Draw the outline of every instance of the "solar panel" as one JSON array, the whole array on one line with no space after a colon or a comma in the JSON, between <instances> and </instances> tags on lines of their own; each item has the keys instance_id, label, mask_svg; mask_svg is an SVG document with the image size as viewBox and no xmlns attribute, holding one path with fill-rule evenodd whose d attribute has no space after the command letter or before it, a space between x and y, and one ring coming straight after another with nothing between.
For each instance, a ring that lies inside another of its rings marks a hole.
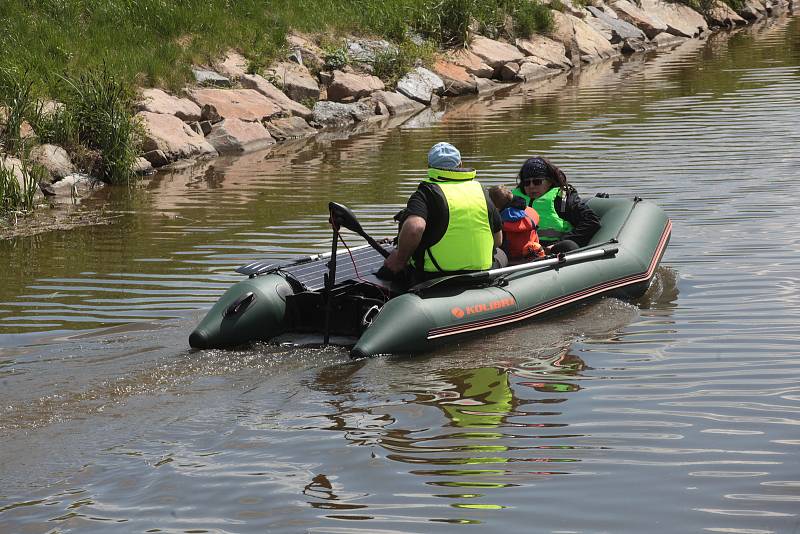
<instances>
[{"instance_id":1,"label":"solar panel","mask_svg":"<svg viewBox=\"0 0 800 534\"><path fill-rule=\"evenodd\" d=\"M349 280L368 279L372 284L375 279L373 275L383 266L384 257L371 247L352 249L350 254L346 250L337 254L337 266L335 283L341 283ZM280 270L290 275L309 290L316 291L324 288L324 274L328 272L328 257L316 261L285 267ZM390 252L392 247L385 247Z\"/></svg>"}]
</instances>

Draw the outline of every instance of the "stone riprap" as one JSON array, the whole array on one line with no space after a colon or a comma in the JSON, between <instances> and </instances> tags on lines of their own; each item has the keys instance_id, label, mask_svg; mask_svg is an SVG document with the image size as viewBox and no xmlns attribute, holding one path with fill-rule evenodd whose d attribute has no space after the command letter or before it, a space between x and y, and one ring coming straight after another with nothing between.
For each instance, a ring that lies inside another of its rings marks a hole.
<instances>
[{"instance_id":1,"label":"stone riprap","mask_svg":"<svg viewBox=\"0 0 800 534\"><path fill-rule=\"evenodd\" d=\"M466 94L477 93L477 85L473 76L467 71L465 67L441 59L437 59L432 67L433 72L437 74L444 83L443 95L448 96L457 96Z\"/></svg>"},{"instance_id":2,"label":"stone riprap","mask_svg":"<svg viewBox=\"0 0 800 534\"><path fill-rule=\"evenodd\" d=\"M199 88L189 91L189 98L201 107L203 118L215 122L219 119L237 119L249 122L258 122L282 114L282 109L273 102L257 91L252 89L234 89L228 90L208 88Z\"/></svg>"},{"instance_id":3,"label":"stone riprap","mask_svg":"<svg viewBox=\"0 0 800 534\"><path fill-rule=\"evenodd\" d=\"M266 97L283 110L287 115L296 115L308 120L313 116L311 110L302 104L293 100L263 77L257 74L249 75L243 75L240 81L242 86L257 91Z\"/></svg>"},{"instance_id":4,"label":"stone riprap","mask_svg":"<svg viewBox=\"0 0 800 534\"><path fill-rule=\"evenodd\" d=\"M328 99L335 102L342 102L348 100L353 100L368 96L373 93L385 89L385 85L378 77L365 74L347 73L339 70L335 70L327 90Z\"/></svg>"},{"instance_id":5,"label":"stone riprap","mask_svg":"<svg viewBox=\"0 0 800 534\"><path fill-rule=\"evenodd\" d=\"M142 91L139 107L140 111L173 115L185 121L199 121L201 117L201 108L194 102L187 98L180 98L169 94L160 89L154 88L147 88Z\"/></svg>"},{"instance_id":6,"label":"stone riprap","mask_svg":"<svg viewBox=\"0 0 800 534\"><path fill-rule=\"evenodd\" d=\"M211 131L205 138L219 154L234 154L263 149L275 143L275 140L261 123L257 121L247 121L237 118L227 118L213 126Z\"/></svg>"},{"instance_id":7,"label":"stone riprap","mask_svg":"<svg viewBox=\"0 0 800 534\"><path fill-rule=\"evenodd\" d=\"M434 95L441 95L445 89L444 81L435 73L423 67L417 67L400 79L397 84L397 91L402 94L412 99L424 104L429 105L433 99Z\"/></svg>"},{"instance_id":8,"label":"stone riprap","mask_svg":"<svg viewBox=\"0 0 800 534\"><path fill-rule=\"evenodd\" d=\"M193 130L184 122L173 115L162 114L143 111L137 114L145 128L146 133L143 145L144 155L155 167L160 158L155 161L147 157L148 152L161 151L168 162L192 157L216 155L217 151L204 137Z\"/></svg>"},{"instance_id":9,"label":"stone riprap","mask_svg":"<svg viewBox=\"0 0 800 534\"><path fill-rule=\"evenodd\" d=\"M564 44L544 36L534 35L527 39L517 39L516 45L526 56L522 62L533 62L543 66L555 69L567 69L573 67L573 63L567 56Z\"/></svg>"},{"instance_id":10,"label":"stone riprap","mask_svg":"<svg viewBox=\"0 0 800 534\"><path fill-rule=\"evenodd\" d=\"M75 168L66 150L58 146L50 144L42 144L31 149L30 156L31 161L37 163L45 168L50 174L53 181L59 180L75 172Z\"/></svg>"}]
</instances>

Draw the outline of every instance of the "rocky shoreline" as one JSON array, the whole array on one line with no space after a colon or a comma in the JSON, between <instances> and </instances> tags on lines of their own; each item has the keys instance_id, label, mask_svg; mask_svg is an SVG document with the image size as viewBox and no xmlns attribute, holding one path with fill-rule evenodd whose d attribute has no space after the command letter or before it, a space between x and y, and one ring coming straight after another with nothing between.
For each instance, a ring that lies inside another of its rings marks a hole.
<instances>
[{"instance_id":1,"label":"rocky shoreline","mask_svg":"<svg viewBox=\"0 0 800 534\"><path fill-rule=\"evenodd\" d=\"M552 11L554 26L549 36L537 35L511 43L475 35L466 48L438 53L428 67L418 65L388 88L387 81L374 75L376 60L398 54L395 46L387 41L350 38L342 40L342 56L333 58L320 47L316 36L295 34L288 35L289 52L286 58L257 74L248 72L248 61L234 50L212 65L193 67L196 84L176 95L154 88L141 89L136 116L146 131L136 173L145 174L190 160L257 151L295 139L310 137L324 131L395 117L409 116L427 108L437 109L445 98L473 94L484 94L515 83L543 80L584 65L633 53L674 46L690 39L703 39L713 31L743 25L793 8L792 0L746 0L738 13L719 0L703 15L683 4L644 0L638 4L620 0L580 7L563 0ZM104 183L78 173L63 148L42 144L31 151L31 159L48 170L52 183L40 183L40 200L48 199L50 203L74 202ZM17 173L21 162L5 157L0 163Z\"/></svg>"}]
</instances>

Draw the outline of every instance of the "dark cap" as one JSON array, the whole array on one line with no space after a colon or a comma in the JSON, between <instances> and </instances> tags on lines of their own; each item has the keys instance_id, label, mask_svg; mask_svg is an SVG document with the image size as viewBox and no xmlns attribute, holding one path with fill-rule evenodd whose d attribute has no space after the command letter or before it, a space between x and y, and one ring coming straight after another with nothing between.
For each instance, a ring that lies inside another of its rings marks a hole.
<instances>
[{"instance_id":1,"label":"dark cap","mask_svg":"<svg viewBox=\"0 0 800 534\"><path fill-rule=\"evenodd\" d=\"M520 178L523 179L529 178L538 177L552 179L552 170L548 164L542 158L534 157L525 161L520 171Z\"/></svg>"}]
</instances>

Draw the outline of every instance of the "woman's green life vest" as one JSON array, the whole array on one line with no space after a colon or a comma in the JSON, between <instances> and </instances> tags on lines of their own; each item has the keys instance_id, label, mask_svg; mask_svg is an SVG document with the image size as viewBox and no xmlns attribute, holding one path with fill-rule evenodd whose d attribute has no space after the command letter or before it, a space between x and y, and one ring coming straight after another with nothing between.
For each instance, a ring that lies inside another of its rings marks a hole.
<instances>
[{"instance_id":1,"label":"woman's green life vest","mask_svg":"<svg viewBox=\"0 0 800 534\"><path fill-rule=\"evenodd\" d=\"M548 192L533 201L518 187L511 192L515 195L525 199L527 205L533 208L540 216L539 226L537 230L539 236L540 242L549 244L561 240L565 234L571 231L573 227L570 223L559 216L555 209L555 200L562 189L555 187L551 188Z\"/></svg>"},{"instance_id":2,"label":"woman's green life vest","mask_svg":"<svg viewBox=\"0 0 800 534\"><path fill-rule=\"evenodd\" d=\"M459 171L435 169L430 168L427 182L437 184L443 192L449 211L448 227L440 240L424 251L423 270L427 272L474 270L487 270L492 266L494 247L494 241L488 217L488 208L482 186L472 179L476 176L474 171Z\"/></svg>"}]
</instances>

